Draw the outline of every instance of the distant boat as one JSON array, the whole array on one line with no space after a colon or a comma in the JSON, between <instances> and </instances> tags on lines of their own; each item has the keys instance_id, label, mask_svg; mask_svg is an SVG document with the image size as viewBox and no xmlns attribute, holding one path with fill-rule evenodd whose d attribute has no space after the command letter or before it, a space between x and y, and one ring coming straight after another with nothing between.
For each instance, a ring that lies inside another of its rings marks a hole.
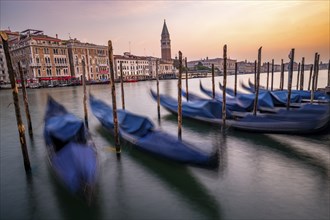
<instances>
[{"instance_id":1,"label":"distant boat","mask_svg":"<svg viewBox=\"0 0 330 220\"><path fill-rule=\"evenodd\" d=\"M296 98L298 95L301 100L302 101L310 101L311 97L311 91L303 90L291 90L291 97L291 103L295 103L294 102L295 96ZM328 94L324 91L314 91L314 100L322 101L326 103L329 103L330 101L330 95ZM241 84L242 88L248 91L253 93L255 92L254 85L249 79L249 84L248 86L241 82ZM275 95L287 97L288 91L289 90L276 90L271 92L275 94ZM268 90L260 88L259 87L259 92L264 92L268 91Z\"/></svg>"},{"instance_id":2,"label":"distant boat","mask_svg":"<svg viewBox=\"0 0 330 220\"><path fill-rule=\"evenodd\" d=\"M214 166L217 160L217 154L214 152L210 153L206 153L192 145L186 142L180 140L176 137L165 132L154 128L153 123L148 118L134 114L126 110L116 110L118 115L119 133L120 137L134 145L138 149L145 151L154 155L179 162L205 166ZM114 126L113 121L112 108L104 102L95 98L90 94L90 104L92 111L95 116L108 131L113 134Z\"/></svg>"},{"instance_id":3,"label":"distant boat","mask_svg":"<svg viewBox=\"0 0 330 220\"><path fill-rule=\"evenodd\" d=\"M83 121L67 111L64 107L49 96L46 109L45 120L44 135L50 164L56 175L60 181L69 191L75 195L81 195L86 199L89 204L92 199L93 192L97 179L98 165L96 149L87 130L84 125Z\"/></svg>"},{"instance_id":4,"label":"distant boat","mask_svg":"<svg viewBox=\"0 0 330 220\"><path fill-rule=\"evenodd\" d=\"M182 116L188 118L194 119L200 121L216 124L220 124L222 120L222 103L218 101L214 100L202 99L197 99L197 96L190 96L195 99L187 102L183 101L182 104ZM177 114L178 104L177 100L169 96L160 93L160 103L165 109L174 114ZM154 100L157 101L157 94L152 90L150 90L151 95ZM227 110L227 114L230 118L231 113Z\"/></svg>"},{"instance_id":5,"label":"distant boat","mask_svg":"<svg viewBox=\"0 0 330 220\"><path fill-rule=\"evenodd\" d=\"M250 112L248 111L253 111L254 105L255 95L253 94L240 94L235 97L235 96L226 97L226 106L230 105L237 106L236 109L232 109L232 110L237 111L243 111L241 110L237 110L239 106L244 111ZM258 98L258 107L257 105L258 110L267 109L273 109L274 105L272 97L269 93L261 93ZM205 94L210 97L212 97L212 91L203 87L202 83L200 81L200 90ZM222 93L216 93L215 98L217 100L221 102L223 101L223 98Z\"/></svg>"},{"instance_id":6,"label":"distant boat","mask_svg":"<svg viewBox=\"0 0 330 220\"><path fill-rule=\"evenodd\" d=\"M255 115L248 113L244 115L236 117L234 120L228 120L228 125L236 129L243 130L251 132L270 133L300 134L307 134L316 133L324 130L329 127L330 113L330 105L320 105L304 104L299 108L287 110L285 109L281 109L274 113L259 113Z\"/></svg>"},{"instance_id":7,"label":"distant boat","mask_svg":"<svg viewBox=\"0 0 330 220\"><path fill-rule=\"evenodd\" d=\"M329 126L330 114L330 105L320 105L302 104L299 108L287 110L283 108L274 109L272 112L266 113L257 112L254 116L252 112L244 111L233 111L233 106L227 105L226 112L227 110L227 117L226 124L230 127L241 130L252 132L268 133L303 134L316 133L324 130ZM192 95L193 101L183 102L182 107L182 116L205 122L222 125L221 114L222 116L222 102L215 100L210 100L200 99L198 102L198 98L196 95ZM177 115L177 100L165 95L160 95L160 103L164 108ZM150 91L155 101L157 100L157 96L154 91ZM207 105L214 102L219 104L216 105ZM219 118L214 119L215 115Z\"/></svg>"}]
</instances>

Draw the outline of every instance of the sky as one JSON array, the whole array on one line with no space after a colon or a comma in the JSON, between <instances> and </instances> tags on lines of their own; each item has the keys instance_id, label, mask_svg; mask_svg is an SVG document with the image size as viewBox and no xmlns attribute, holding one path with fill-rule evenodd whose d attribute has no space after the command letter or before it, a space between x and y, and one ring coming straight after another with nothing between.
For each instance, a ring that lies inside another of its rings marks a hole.
<instances>
[{"instance_id":1,"label":"sky","mask_svg":"<svg viewBox=\"0 0 330 220\"><path fill-rule=\"evenodd\" d=\"M99 1L73 1L55 0L51 1L39 0L35 1L15 0L0 0L0 28L15 31L21 31L31 29L43 30L45 34L53 37L57 34L60 39L76 38L81 41L103 45L107 45L108 40L112 40L115 55L130 51L134 55L161 57L160 41L162 28L165 19L170 34L172 54L173 59L181 51L188 60L223 57L223 46L227 44L227 56L232 59L252 61L257 60L258 50L262 46L262 62L270 62L273 58L277 64L283 58L285 62L289 60L288 55L292 48L295 48L295 61L299 63L304 56L307 63L312 63L316 52L320 54L320 61L329 62L330 40L330 0L310 0L296 1L288 0L266 1L241 1L237 0L231 1L114 1L107 0Z\"/></svg>"}]
</instances>

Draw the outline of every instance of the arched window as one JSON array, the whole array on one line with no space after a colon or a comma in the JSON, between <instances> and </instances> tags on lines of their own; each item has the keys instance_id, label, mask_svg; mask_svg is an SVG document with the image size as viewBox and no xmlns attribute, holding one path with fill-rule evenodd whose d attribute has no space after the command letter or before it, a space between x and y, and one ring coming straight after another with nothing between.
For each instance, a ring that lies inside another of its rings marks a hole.
<instances>
[{"instance_id":1,"label":"arched window","mask_svg":"<svg viewBox=\"0 0 330 220\"><path fill-rule=\"evenodd\" d=\"M76 65L78 65L78 55L77 57L76 55L75 60Z\"/></svg>"}]
</instances>

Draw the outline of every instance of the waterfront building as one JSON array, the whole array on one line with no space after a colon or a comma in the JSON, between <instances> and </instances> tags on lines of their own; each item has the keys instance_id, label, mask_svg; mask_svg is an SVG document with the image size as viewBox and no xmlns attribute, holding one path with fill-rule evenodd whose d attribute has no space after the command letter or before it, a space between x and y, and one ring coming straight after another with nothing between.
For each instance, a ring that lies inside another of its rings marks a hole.
<instances>
[{"instance_id":1,"label":"waterfront building","mask_svg":"<svg viewBox=\"0 0 330 220\"><path fill-rule=\"evenodd\" d=\"M83 71L83 61L85 61L85 72L87 80L96 81L108 81L110 78L109 62L108 53L108 47L106 46L99 45L88 43L83 43L76 39L70 39L65 43L67 44L69 61L71 69L71 75L77 78L82 79Z\"/></svg>"},{"instance_id":2,"label":"waterfront building","mask_svg":"<svg viewBox=\"0 0 330 220\"><path fill-rule=\"evenodd\" d=\"M7 83L9 82L9 78L7 64L4 52L3 45L1 39L0 40L0 83Z\"/></svg>"},{"instance_id":3,"label":"waterfront building","mask_svg":"<svg viewBox=\"0 0 330 220\"><path fill-rule=\"evenodd\" d=\"M129 52L125 52L124 55L114 55L114 66L116 75L116 79L120 77L120 63L122 63L123 79L126 81L144 80L152 78L153 74L152 61L153 60L147 57L133 55ZM154 69L155 67L155 62L154 64Z\"/></svg>"},{"instance_id":4,"label":"waterfront building","mask_svg":"<svg viewBox=\"0 0 330 220\"><path fill-rule=\"evenodd\" d=\"M224 62L223 58L216 58L210 59L207 57L204 59L202 59L188 62L187 65L189 69L194 68L198 65L201 65L210 69L212 68L212 64L214 64L214 68L220 70L218 71L223 72ZM231 59L227 59L227 72L229 73L233 73L235 69L235 66L236 60Z\"/></svg>"},{"instance_id":5,"label":"waterfront building","mask_svg":"<svg viewBox=\"0 0 330 220\"><path fill-rule=\"evenodd\" d=\"M18 62L20 62L24 74L24 78L28 80L28 85L32 83L38 83L46 85L50 85L65 84L71 79L69 62L68 61L68 51L64 41L60 39L51 37L44 34L43 31L30 29L20 32L19 37L10 41L10 50L14 69L18 74Z\"/></svg>"}]
</instances>

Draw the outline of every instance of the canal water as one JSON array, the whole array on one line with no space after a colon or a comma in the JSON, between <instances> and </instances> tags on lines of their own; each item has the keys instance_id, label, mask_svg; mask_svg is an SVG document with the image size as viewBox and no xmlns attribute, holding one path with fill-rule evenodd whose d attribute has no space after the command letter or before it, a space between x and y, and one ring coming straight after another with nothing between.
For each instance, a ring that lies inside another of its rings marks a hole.
<instances>
[{"instance_id":1,"label":"canal water","mask_svg":"<svg viewBox=\"0 0 330 220\"><path fill-rule=\"evenodd\" d=\"M43 135L43 120L47 96L50 95L79 117L83 119L83 88L80 86L43 89L28 89L28 98L33 122L34 136L33 140L26 135L32 170L32 174L27 176L24 170L11 91L5 90L0 91L1 128L0 169L1 220L32 219L181 219L330 219L330 193L330 132L314 135L256 134L227 129L225 136L220 135L221 126L214 126L186 119L183 120L182 138L207 152L219 149L219 166L215 169L208 169L181 164L157 158L135 149L132 145L124 143L120 161L113 152L114 140L100 125L89 109L88 114L90 129L98 151L100 167L97 189L94 202L90 207L80 200L70 195L55 179L48 164ZM161 107L161 122L157 121L157 106L150 96L149 89L156 89L156 80L124 84L126 109L149 117L158 128L177 136L177 118ZM87 87L87 91L111 105L111 91L109 85L92 85ZM177 80L162 80L160 84L160 92L177 97ZM199 80L206 87L211 89L211 77L200 79L189 79L189 90L199 94ZM323 88L327 82L327 71L321 70L318 86ZM117 98L117 106L121 107L120 84L116 84ZM247 83L249 76L253 81L253 75L239 75L238 79ZM274 87L279 88L279 73L275 73ZM227 85L233 87L234 77L229 75ZM20 91L21 111L26 126L25 115ZM265 85L267 74L261 74L261 84ZM222 77L216 77L216 85L222 81ZM294 88L296 78L294 74Z\"/></svg>"}]
</instances>

